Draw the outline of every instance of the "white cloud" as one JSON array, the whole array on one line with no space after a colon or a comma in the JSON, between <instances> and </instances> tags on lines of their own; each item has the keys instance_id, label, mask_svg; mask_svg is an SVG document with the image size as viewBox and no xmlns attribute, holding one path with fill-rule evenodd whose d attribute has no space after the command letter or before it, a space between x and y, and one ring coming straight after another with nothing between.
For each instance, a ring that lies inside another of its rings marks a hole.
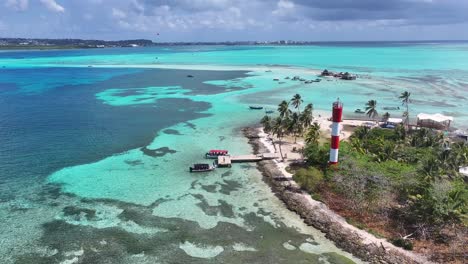
<instances>
[{"instance_id":1,"label":"white cloud","mask_svg":"<svg viewBox=\"0 0 468 264\"><path fill-rule=\"evenodd\" d=\"M41 3L48 9L53 12L63 13L65 10L65 8L57 3L55 0L40 0Z\"/></svg>"},{"instance_id":2,"label":"white cloud","mask_svg":"<svg viewBox=\"0 0 468 264\"><path fill-rule=\"evenodd\" d=\"M123 19L127 17L127 14L121 10L116 8L112 8L112 16L118 19Z\"/></svg>"},{"instance_id":3,"label":"white cloud","mask_svg":"<svg viewBox=\"0 0 468 264\"><path fill-rule=\"evenodd\" d=\"M14 10L21 11L25 11L28 7L28 0L7 0L5 4L5 6Z\"/></svg>"},{"instance_id":4,"label":"white cloud","mask_svg":"<svg viewBox=\"0 0 468 264\"><path fill-rule=\"evenodd\" d=\"M294 2L287 0L279 0L277 4L277 8L273 11L272 12L273 15L278 16L287 16L295 12L296 6L294 3Z\"/></svg>"},{"instance_id":5,"label":"white cloud","mask_svg":"<svg viewBox=\"0 0 468 264\"><path fill-rule=\"evenodd\" d=\"M145 6L137 0L132 0L131 4L132 8L138 12L143 13L145 10Z\"/></svg>"}]
</instances>

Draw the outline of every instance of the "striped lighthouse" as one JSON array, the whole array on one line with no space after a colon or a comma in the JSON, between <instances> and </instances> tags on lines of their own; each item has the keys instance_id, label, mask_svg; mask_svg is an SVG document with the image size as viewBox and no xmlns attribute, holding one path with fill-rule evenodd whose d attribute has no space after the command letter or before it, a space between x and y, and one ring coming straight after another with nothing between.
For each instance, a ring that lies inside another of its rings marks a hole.
<instances>
[{"instance_id":1,"label":"striped lighthouse","mask_svg":"<svg viewBox=\"0 0 468 264\"><path fill-rule=\"evenodd\" d=\"M333 103L332 114L332 120L331 141L330 153L329 164L332 165L338 164L338 156L340 140L340 122L342 122L342 118L343 106L339 99L339 97L336 102Z\"/></svg>"}]
</instances>

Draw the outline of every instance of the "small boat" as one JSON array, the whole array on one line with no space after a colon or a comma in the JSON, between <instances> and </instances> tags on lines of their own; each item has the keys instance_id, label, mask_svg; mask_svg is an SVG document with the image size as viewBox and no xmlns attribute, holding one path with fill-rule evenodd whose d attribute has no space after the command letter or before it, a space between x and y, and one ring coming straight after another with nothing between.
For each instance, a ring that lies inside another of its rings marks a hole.
<instances>
[{"instance_id":1,"label":"small boat","mask_svg":"<svg viewBox=\"0 0 468 264\"><path fill-rule=\"evenodd\" d=\"M211 150L205 154L205 158L210 159L217 159L219 155L220 156L229 156L229 154L227 150Z\"/></svg>"},{"instance_id":2,"label":"small boat","mask_svg":"<svg viewBox=\"0 0 468 264\"><path fill-rule=\"evenodd\" d=\"M214 165L206 164L195 164L189 168L189 171L192 172L207 172L212 171L216 168L215 167Z\"/></svg>"},{"instance_id":3,"label":"small boat","mask_svg":"<svg viewBox=\"0 0 468 264\"><path fill-rule=\"evenodd\" d=\"M193 78L195 76L191 75L187 75L188 78Z\"/></svg>"},{"instance_id":4,"label":"small boat","mask_svg":"<svg viewBox=\"0 0 468 264\"><path fill-rule=\"evenodd\" d=\"M315 82L321 82L322 79L318 78L313 81Z\"/></svg>"},{"instance_id":5,"label":"small boat","mask_svg":"<svg viewBox=\"0 0 468 264\"><path fill-rule=\"evenodd\" d=\"M310 80L303 82L306 84L310 84L314 82L315 81Z\"/></svg>"},{"instance_id":6,"label":"small boat","mask_svg":"<svg viewBox=\"0 0 468 264\"><path fill-rule=\"evenodd\" d=\"M365 113L366 112L360 109L357 109L353 112L361 114Z\"/></svg>"},{"instance_id":7,"label":"small boat","mask_svg":"<svg viewBox=\"0 0 468 264\"><path fill-rule=\"evenodd\" d=\"M278 84L284 84L286 82L278 82Z\"/></svg>"},{"instance_id":8,"label":"small boat","mask_svg":"<svg viewBox=\"0 0 468 264\"><path fill-rule=\"evenodd\" d=\"M279 81L279 79L278 78L274 78L273 81Z\"/></svg>"},{"instance_id":9,"label":"small boat","mask_svg":"<svg viewBox=\"0 0 468 264\"><path fill-rule=\"evenodd\" d=\"M274 113L274 110L266 110L265 112L266 114L270 114Z\"/></svg>"},{"instance_id":10,"label":"small boat","mask_svg":"<svg viewBox=\"0 0 468 264\"><path fill-rule=\"evenodd\" d=\"M285 79L290 79L289 75L288 77L285 77Z\"/></svg>"},{"instance_id":11,"label":"small boat","mask_svg":"<svg viewBox=\"0 0 468 264\"><path fill-rule=\"evenodd\" d=\"M255 110L261 110L264 108L261 106L249 106L250 109Z\"/></svg>"},{"instance_id":12,"label":"small boat","mask_svg":"<svg viewBox=\"0 0 468 264\"><path fill-rule=\"evenodd\" d=\"M400 110L400 107L383 107L383 110Z\"/></svg>"}]
</instances>

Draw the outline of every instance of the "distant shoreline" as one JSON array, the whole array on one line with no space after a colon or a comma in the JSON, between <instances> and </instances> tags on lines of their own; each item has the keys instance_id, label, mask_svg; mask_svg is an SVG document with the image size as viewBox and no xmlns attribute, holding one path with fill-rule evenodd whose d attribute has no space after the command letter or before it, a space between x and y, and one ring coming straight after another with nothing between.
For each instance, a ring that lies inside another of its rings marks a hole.
<instances>
[{"instance_id":1,"label":"distant shoreline","mask_svg":"<svg viewBox=\"0 0 468 264\"><path fill-rule=\"evenodd\" d=\"M184 46L356 46L375 46L388 45L397 46L416 45L451 44L468 44L468 40L390 40L368 41L299 41L289 40L267 41L223 41L191 42L187 41L177 42L154 42L151 40L142 39L134 40L120 40L116 41L96 40L70 39L39 39L17 38L0 38L0 50L54 50L77 49L121 48L136 47L140 48L149 47Z\"/></svg>"}]
</instances>

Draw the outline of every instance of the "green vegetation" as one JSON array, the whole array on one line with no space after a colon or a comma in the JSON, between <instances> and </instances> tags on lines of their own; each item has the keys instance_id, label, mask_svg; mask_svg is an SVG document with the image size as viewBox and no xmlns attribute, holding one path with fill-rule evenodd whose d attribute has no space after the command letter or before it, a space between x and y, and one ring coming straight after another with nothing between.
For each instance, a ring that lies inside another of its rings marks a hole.
<instances>
[{"instance_id":1,"label":"green vegetation","mask_svg":"<svg viewBox=\"0 0 468 264\"><path fill-rule=\"evenodd\" d=\"M303 135L306 130L309 135L309 129L314 130L318 140L319 131L320 127L316 125L311 126L313 118L313 104L307 104L303 112L300 111L300 107L303 101L299 94L295 94L289 102L284 100L279 104L277 109L278 113L278 117L274 118L274 119L267 115L262 118L261 123L263 126L265 133L271 133L278 138L278 145L281 157L283 159L283 155L281 146L283 137L289 135L293 135L296 141L297 137ZM293 106L297 110L296 112L290 111L290 106Z\"/></svg>"},{"instance_id":2,"label":"green vegetation","mask_svg":"<svg viewBox=\"0 0 468 264\"><path fill-rule=\"evenodd\" d=\"M396 239L392 239L391 242L393 244L396 246L401 247L407 250L412 250L413 248L413 243L412 245L411 241L403 239L404 238L394 238Z\"/></svg>"},{"instance_id":3,"label":"green vegetation","mask_svg":"<svg viewBox=\"0 0 468 264\"><path fill-rule=\"evenodd\" d=\"M404 106L406 106L406 110L403 115L405 118L405 126L407 130L409 126L409 106L411 93L407 91L404 92L400 94L399 99L401 99L403 107Z\"/></svg>"},{"instance_id":4,"label":"green vegetation","mask_svg":"<svg viewBox=\"0 0 468 264\"><path fill-rule=\"evenodd\" d=\"M308 167L310 168L301 168L297 170L293 176L293 179L303 188L309 192L316 192L320 186L320 185L324 180L324 176L322 171L313 167Z\"/></svg>"},{"instance_id":5,"label":"green vegetation","mask_svg":"<svg viewBox=\"0 0 468 264\"><path fill-rule=\"evenodd\" d=\"M306 143L303 149L304 163L295 167L294 180L315 197L346 214L347 220L359 227L377 234L387 234L387 239L398 246L409 250L413 249L413 240L423 241L436 249L445 246L440 252L451 251L450 255L440 255L452 259L463 254L466 244L465 235L468 231L468 197L467 178L459 173L459 167L468 166L468 144L448 138L441 132L425 128L409 130L408 109L410 93L406 92L399 97L406 107L404 124L392 129L357 127L348 141L341 143L339 166L328 167L329 144L320 144L320 126L315 123L305 129L304 138ZM376 109L377 101L369 100L366 109L369 117L374 118L378 115ZM284 122L287 102L284 101L279 107L280 115L278 122Z\"/></svg>"},{"instance_id":6,"label":"green vegetation","mask_svg":"<svg viewBox=\"0 0 468 264\"><path fill-rule=\"evenodd\" d=\"M366 104L366 108L365 108L367 112L366 113L370 118L374 118L378 116L377 107L377 101L375 100L371 100Z\"/></svg>"}]
</instances>

